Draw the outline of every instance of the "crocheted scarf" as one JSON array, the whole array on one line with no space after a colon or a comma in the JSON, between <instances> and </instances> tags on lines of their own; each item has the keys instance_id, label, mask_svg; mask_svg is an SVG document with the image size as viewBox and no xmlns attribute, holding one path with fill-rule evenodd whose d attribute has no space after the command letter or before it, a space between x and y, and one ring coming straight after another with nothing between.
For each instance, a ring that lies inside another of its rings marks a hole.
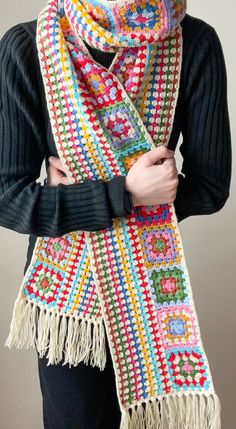
<instances>
[{"instance_id":1,"label":"crocheted scarf","mask_svg":"<svg viewBox=\"0 0 236 429\"><path fill-rule=\"evenodd\" d=\"M107 336L115 373L117 394L121 413L120 429L153 429L160 428L177 429L220 429L220 402L214 388L208 361L203 347L182 241L173 203L148 206L136 206L132 215L112 218L112 226L98 231L74 231L58 237L38 237L14 307L9 336L4 344L9 347L36 347L41 357L47 354L48 365L61 363L75 366L82 361L103 370L106 364L105 334ZM70 184L91 180L110 180L115 176L124 175L142 154L159 145L168 145L175 112L182 62L182 20L186 12L185 0L49 0L39 15L37 22L37 47L52 129L59 156L66 172ZM116 52L112 63L108 69L94 61L85 43L103 51Z\"/></svg>"}]
</instances>

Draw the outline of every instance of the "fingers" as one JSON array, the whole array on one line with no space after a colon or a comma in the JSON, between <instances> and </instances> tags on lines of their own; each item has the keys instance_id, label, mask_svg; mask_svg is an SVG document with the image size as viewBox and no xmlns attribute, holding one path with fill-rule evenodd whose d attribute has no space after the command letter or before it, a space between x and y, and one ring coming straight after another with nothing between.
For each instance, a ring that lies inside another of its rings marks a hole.
<instances>
[{"instance_id":1,"label":"fingers","mask_svg":"<svg viewBox=\"0 0 236 429\"><path fill-rule=\"evenodd\" d=\"M64 176L60 178L60 182L58 182L58 184L61 183L59 184L69 185L68 178Z\"/></svg>"},{"instance_id":2,"label":"fingers","mask_svg":"<svg viewBox=\"0 0 236 429\"><path fill-rule=\"evenodd\" d=\"M47 181L50 186L56 186L61 183L62 184L68 185L69 184L67 176L65 176L63 172L57 168L50 164L47 170Z\"/></svg>"},{"instance_id":3,"label":"fingers","mask_svg":"<svg viewBox=\"0 0 236 429\"><path fill-rule=\"evenodd\" d=\"M161 164L163 159L169 158L173 158L174 156L174 151L167 149L164 145L160 145L143 154L137 161L143 165L143 167L148 167L157 164Z\"/></svg>"},{"instance_id":4,"label":"fingers","mask_svg":"<svg viewBox=\"0 0 236 429\"><path fill-rule=\"evenodd\" d=\"M175 151L169 149L163 146L162 146L164 150L164 154L163 158L173 158L175 155Z\"/></svg>"},{"instance_id":5,"label":"fingers","mask_svg":"<svg viewBox=\"0 0 236 429\"><path fill-rule=\"evenodd\" d=\"M51 165L61 171L65 173L66 173L66 172L59 157L50 156L48 159L48 160L50 164Z\"/></svg>"}]
</instances>

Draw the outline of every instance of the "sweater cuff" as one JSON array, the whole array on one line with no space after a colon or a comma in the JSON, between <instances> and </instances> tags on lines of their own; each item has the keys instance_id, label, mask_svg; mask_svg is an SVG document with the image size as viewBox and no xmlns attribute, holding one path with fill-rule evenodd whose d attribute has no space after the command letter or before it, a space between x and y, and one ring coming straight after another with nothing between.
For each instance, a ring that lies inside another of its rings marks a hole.
<instances>
[{"instance_id":1,"label":"sweater cuff","mask_svg":"<svg viewBox=\"0 0 236 429\"><path fill-rule=\"evenodd\" d=\"M124 193L126 192L125 185L125 181L126 177L124 176L115 176L110 180L106 182L107 189L109 197L110 204L112 217L125 217L127 213L126 212L124 205Z\"/></svg>"}]
</instances>

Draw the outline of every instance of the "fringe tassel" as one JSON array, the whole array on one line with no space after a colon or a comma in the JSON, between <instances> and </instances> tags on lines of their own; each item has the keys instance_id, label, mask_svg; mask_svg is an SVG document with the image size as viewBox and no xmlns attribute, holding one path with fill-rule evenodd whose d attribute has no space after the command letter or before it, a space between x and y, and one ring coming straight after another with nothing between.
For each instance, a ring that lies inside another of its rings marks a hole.
<instances>
[{"instance_id":1,"label":"fringe tassel","mask_svg":"<svg viewBox=\"0 0 236 429\"><path fill-rule=\"evenodd\" d=\"M105 369L106 361L105 330L102 319L97 321L61 314L42 308L35 303L30 302L25 299L17 299L14 307L12 319L10 326L10 332L5 343L5 347L28 348L34 346L42 358L47 352L48 364L57 364L62 360L64 355L63 365L67 364L77 366L79 362L83 361L84 363L99 367L101 371Z\"/></svg>"},{"instance_id":2,"label":"fringe tassel","mask_svg":"<svg viewBox=\"0 0 236 429\"><path fill-rule=\"evenodd\" d=\"M219 398L215 392L208 395L197 393L196 394L169 396L138 405L129 409L122 409L122 413L120 429L221 429L221 404Z\"/></svg>"}]
</instances>

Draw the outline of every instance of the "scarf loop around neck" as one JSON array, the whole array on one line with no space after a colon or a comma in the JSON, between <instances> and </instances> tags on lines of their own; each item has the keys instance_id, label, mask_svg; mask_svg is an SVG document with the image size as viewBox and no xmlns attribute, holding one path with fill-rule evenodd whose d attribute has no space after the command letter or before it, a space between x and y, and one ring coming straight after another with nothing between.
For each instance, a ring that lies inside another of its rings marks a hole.
<instances>
[{"instance_id":1,"label":"scarf loop around neck","mask_svg":"<svg viewBox=\"0 0 236 429\"><path fill-rule=\"evenodd\" d=\"M121 412L121 429L151 429L167 427L171 429L220 429L220 401L215 391L207 357L203 347L182 241L173 204L135 207L134 213L124 218L113 218L111 227L97 231L73 231L60 237L38 237L14 307L9 336L6 341L5 346L27 347L35 346L42 357L47 353L48 364L57 364L63 359L63 364L76 365L82 361L104 370L106 363L105 332L107 336L115 372L117 395ZM126 175L129 169L141 155L159 145L167 146L172 128L178 94L182 60L182 30L181 23L186 11L185 1L157 0L67 0L63 1L49 0L39 15L37 25L37 47L52 130L59 156L71 184L91 180L110 180L116 175ZM84 42L98 49L116 54L108 69L94 61Z\"/></svg>"}]
</instances>

